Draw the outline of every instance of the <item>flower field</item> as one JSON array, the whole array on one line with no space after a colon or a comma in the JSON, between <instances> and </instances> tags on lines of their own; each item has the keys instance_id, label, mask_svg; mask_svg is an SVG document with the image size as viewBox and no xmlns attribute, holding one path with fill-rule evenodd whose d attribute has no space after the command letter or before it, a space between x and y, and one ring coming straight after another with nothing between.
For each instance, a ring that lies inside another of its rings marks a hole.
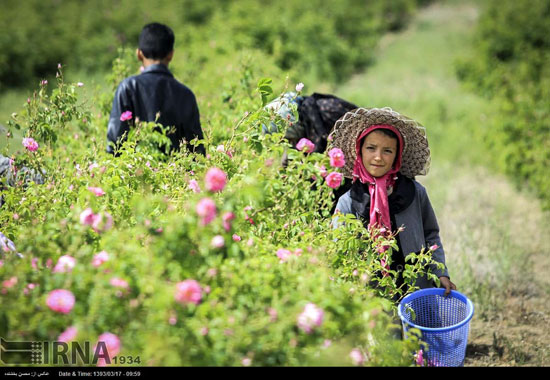
<instances>
[{"instance_id":1,"label":"flower field","mask_svg":"<svg viewBox=\"0 0 550 380\"><path fill-rule=\"evenodd\" d=\"M10 341L90 342L91 346L106 348L93 363L71 363L97 365L121 364L154 366L231 365L412 365L419 346L416 338L403 341L395 333L395 306L389 299L403 293L385 273L395 240L371 240L360 222L348 217L343 227L333 230L330 211L334 201L333 190L341 185L342 152L313 153L312 141L301 141L295 151L282 137L289 123L264 108L266 95L274 96L270 80L260 80L258 88L242 88L243 100L233 112L235 120L227 125L223 117L213 122L227 131L214 142L206 137L207 156L191 154L185 149L166 158L157 147L169 143L161 126L137 122L117 158L104 152L105 115L95 113L78 99L81 83L65 83L62 65L58 66L56 84L42 82L21 113L13 116L10 126L25 136L12 161L16 184L4 187L0 217L2 234L0 335ZM429 250L412 261L408 273L412 282L430 259ZM261 126L274 121L281 133L263 134ZM33 182L32 175L42 175L43 184ZM123 113L120 118L132 118L131 113ZM285 152L288 158L286 165L281 164Z\"/></svg>"}]
</instances>

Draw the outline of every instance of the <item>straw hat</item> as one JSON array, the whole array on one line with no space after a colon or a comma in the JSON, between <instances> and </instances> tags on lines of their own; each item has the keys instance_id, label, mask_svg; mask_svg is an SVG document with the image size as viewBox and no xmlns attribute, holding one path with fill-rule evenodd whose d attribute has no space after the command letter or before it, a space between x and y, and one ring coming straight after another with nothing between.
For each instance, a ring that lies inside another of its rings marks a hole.
<instances>
[{"instance_id":1,"label":"straw hat","mask_svg":"<svg viewBox=\"0 0 550 380\"><path fill-rule=\"evenodd\" d=\"M356 141L361 132L370 126L382 124L391 125L398 129L403 138L404 144L400 173L407 177L412 178L418 175L426 175L430 165L430 153L425 128L415 121L387 107L382 108L359 108L348 112L336 122L329 136L328 150L339 147L344 153L346 162L343 168L343 175L348 178L352 178L353 169L356 157Z\"/></svg>"}]
</instances>

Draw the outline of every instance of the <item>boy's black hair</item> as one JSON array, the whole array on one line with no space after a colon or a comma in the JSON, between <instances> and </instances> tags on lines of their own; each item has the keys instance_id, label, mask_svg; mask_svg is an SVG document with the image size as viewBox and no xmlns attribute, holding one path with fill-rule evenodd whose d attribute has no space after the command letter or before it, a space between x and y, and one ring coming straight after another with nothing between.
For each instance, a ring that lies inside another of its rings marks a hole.
<instances>
[{"instance_id":1,"label":"boy's black hair","mask_svg":"<svg viewBox=\"0 0 550 380\"><path fill-rule=\"evenodd\" d=\"M144 26L139 37L139 48L143 53L144 56L149 59L164 59L173 50L175 38L172 29L165 25L158 23L151 23Z\"/></svg>"}]
</instances>

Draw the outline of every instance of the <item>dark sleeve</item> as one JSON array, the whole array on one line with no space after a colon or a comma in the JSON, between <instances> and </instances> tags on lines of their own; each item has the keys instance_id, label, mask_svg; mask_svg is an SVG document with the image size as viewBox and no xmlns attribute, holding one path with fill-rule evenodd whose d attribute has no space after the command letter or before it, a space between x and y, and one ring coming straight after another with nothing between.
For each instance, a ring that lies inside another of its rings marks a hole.
<instances>
[{"instance_id":1,"label":"dark sleeve","mask_svg":"<svg viewBox=\"0 0 550 380\"><path fill-rule=\"evenodd\" d=\"M437 269L435 265L431 268L433 273L438 277L445 276L449 277L448 270L445 264L445 253L441 241L439 233L440 230L435 213L425 190L420 193L422 214L424 233L425 240L427 248L437 245L437 249L433 250L433 259L436 261L445 265L444 269Z\"/></svg>"},{"instance_id":2,"label":"dark sleeve","mask_svg":"<svg viewBox=\"0 0 550 380\"><path fill-rule=\"evenodd\" d=\"M112 108L108 124L107 137L107 152L113 154L115 151L115 147L118 147L120 143L124 141L129 130L129 121L120 121L121 114L126 111L131 111L133 116L135 111L131 101L126 83L123 81L118 87L114 96Z\"/></svg>"}]
</instances>

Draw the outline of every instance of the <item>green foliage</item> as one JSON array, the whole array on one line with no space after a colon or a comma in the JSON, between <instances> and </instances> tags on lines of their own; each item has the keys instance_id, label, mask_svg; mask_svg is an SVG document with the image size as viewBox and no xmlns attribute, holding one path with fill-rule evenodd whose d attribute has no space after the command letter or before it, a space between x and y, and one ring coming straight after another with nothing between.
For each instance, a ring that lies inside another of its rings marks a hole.
<instances>
[{"instance_id":1,"label":"green foliage","mask_svg":"<svg viewBox=\"0 0 550 380\"><path fill-rule=\"evenodd\" d=\"M107 71L120 45L136 49L138 36L144 24L155 21L166 23L173 28L176 36L176 55L184 55L187 64L191 63L195 71L206 65L215 65L219 55L235 57L235 53L244 50L256 50L271 57L279 69L311 75L303 82L318 78L329 81L342 80L373 59L372 51L381 35L386 31L402 28L418 3L414 0L385 1L381 0L367 2L352 0L329 2L318 0L305 2L296 0L282 1L243 0L230 2L222 0L196 1L160 0L153 5L145 0L121 0L114 2L106 0L82 1L32 0L25 1L5 0L0 18L5 32L0 38L0 91L13 86L28 86L36 80L50 75L59 62L88 72Z\"/></svg>"},{"instance_id":2,"label":"green foliage","mask_svg":"<svg viewBox=\"0 0 550 380\"><path fill-rule=\"evenodd\" d=\"M500 115L494 115L486 131L487 144L498 159L497 165L520 183L528 183L542 199L546 208L550 208L550 179L547 174L547 169L550 164L550 89L550 68L548 64L550 57L550 3L545 0L527 2L515 1L489 1L481 17L477 33L477 49L474 56L461 62L458 67L458 75L484 94L494 99L500 106Z\"/></svg>"},{"instance_id":3,"label":"green foliage","mask_svg":"<svg viewBox=\"0 0 550 380\"><path fill-rule=\"evenodd\" d=\"M393 237L372 241L359 221L347 217L343 228L333 228L329 211L333 201L332 190L325 184L319 167L329 167L328 156L290 150L281 133L263 135L260 126L273 120L284 131L286 121L275 117L263 108L263 94L273 85L269 79L250 81L260 84L254 88L239 76L232 78L235 99L233 108L214 114L206 128L207 156L189 154L186 149L166 157L158 154L158 145L166 141L165 131L154 123L140 123L134 127L117 158L104 151L104 116L88 112L69 89L75 86L61 81L50 96L44 87L18 121L25 135L35 136L41 145L38 151L15 153L15 163L37 161L47 177L45 185L18 184L3 191L5 204L0 208L1 231L16 244L17 251L3 251L0 268L2 309L0 319L5 340L56 340L69 325L77 328L76 341L93 343L106 331L116 334L122 342L122 356L140 357L140 365L353 365L350 350L359 349L366 365L412 365L412 355L419 347L418 339L396 340L394 322L395 304L389 300L402 294L381 266L378 246L396 247ZM57 96L61 96L56 103L69 107L51 107L39 119L58 123L63 112L74 121L87 114L87 123L77 122L72 136L57 126L44 135L35 126L34 109ZM53 289L69 289L75 296L75 306L67 313L54 312L45 302ZM180 303L175 298L177 285L188 278L199 282L201 289L200 303ZM307 332L297 320L308 303L321 309L324 317ZM208 191L204 174L215 166L227 174L228 181L222 191ZM216 205L216 216L206 223L197 210L200 200L210 198ZM430 254L421 253L407 270L412 281L423 270ZM53 271L62 255L75 258L74 268L65 272ZM83 217L87 211L103 216L100 223L89 225ZM110 258L98 266L93 265L95 254L105 250ZM215 145L211 138L213 129L220 129ZM119 60L113 75L125 71ZM192 179L201 187L200 193L193 190ZM287 257L276 254L282 249L289 251ZM368 283L380 278L374 290ZM245 76L251 73L249 66L242 68ZM286 151L289 164L281 165ZM105 194L90 191L99 186Z\"/></svg>"},{"instance_id":4,"label":"green foliage","mask_svg":"<svg viewBox=\"0 0 550 380\"><path fill-rule=\"evenodd\" d=\"M0 334L8 340L56 340L69 325L77 328L76 341L94 343L103 332L115 333L122 341L122 355L140 358L139 365L352 365L351 349L360 351L366 365L413 365L412 354L420 346L416 337L403 341L395 336L395 299L405 295L385 273L380 258L390 259L395 239L372 241L359 221L345 217L342 228L333 229L329 211L334 200L332 190L324 182L320 166L329 167L328 156L293 151L283 137L288 123L262 108L271 98L288 90L297 75L304 82L320 78L331 81L343 79L373 59L371 51L384 31L399 29L415 9L415 0L365 2L354 0L339 2L179 1L165 0L154 3L136 0L59 2L10 2L0 18L15 37L0 37L1 86L16 86L46 75L61 62L68 67L100 72L112 65L107 81L108 88L83 103L77 84L67 84L59 67L54 90L45 81L8 124L10 137L15 130L40 142L35 153L7 144L17 167L27 166L44 173L45 185L19 182L2 190L4 203L0 210L1 232L16 243L17 251L1 252ZM105 153L105 131L115 88L124 77L140 73L135 56L135 42L143 24L156 20L171 25L176 33L176 55L169 68L198 95L207 156L192 155L185 149L166 157L157 148L168 143L165 129L153 122L134 125L117 158ZM45 300L53 289L70 289L76 300L73 310L65 314L51 310ZM181 303L175 299L177 285L190 278L200 283L201 302ZM298 318L309 303L321 309L324 317L309 332L299 325ZM221 192L207 190L205 174L213 166L224 171L229 181ZM429 252L423 252L406 268L411 285L431 261ZM206 197L216 204L216 216L206 223L196 209ZM75 267L66 272L53 271L62 256L74 257ZM274 122L281 133L263 135L261 126ZM99 266L92 265L97 254L104 251L110 258ZM88 225L86 214L101 215L101 222ZM377 252L380 245L390 246L384 257Z\"/></svg>"}]
</instances>

